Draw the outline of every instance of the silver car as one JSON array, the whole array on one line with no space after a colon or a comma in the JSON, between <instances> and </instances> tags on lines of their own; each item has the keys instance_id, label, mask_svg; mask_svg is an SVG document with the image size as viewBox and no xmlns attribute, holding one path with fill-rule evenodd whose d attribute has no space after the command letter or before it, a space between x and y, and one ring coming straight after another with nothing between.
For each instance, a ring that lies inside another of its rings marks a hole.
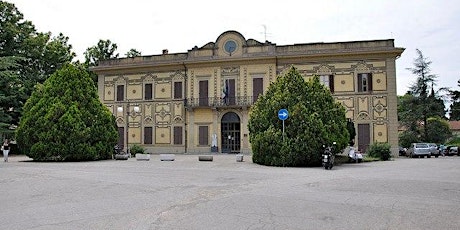
<instances>
[{"instance_id":1,"label":"silver car","mask_svg":"<svg viewBox=\"0 0 460 230\"><path fill-rule=\"evenodd\" d=\"M430 148L431 156L435 156L437 158L440 154L440 152L437 145L434 143L428 143L428 145Z\"/></svg>"},{"instance_id":2,"label":"silver car","mask_svg":"<svg viewBox=\"0 0 460 230\"><path fill-rule=\"evenodd\" d=\"M431 151L430 146L426 143L412 143L410 147L407 151L406 156L413 158L414 157L419 157L424 158L426 155L429 159L431 156Z\"/></svg>"}]
</instances>

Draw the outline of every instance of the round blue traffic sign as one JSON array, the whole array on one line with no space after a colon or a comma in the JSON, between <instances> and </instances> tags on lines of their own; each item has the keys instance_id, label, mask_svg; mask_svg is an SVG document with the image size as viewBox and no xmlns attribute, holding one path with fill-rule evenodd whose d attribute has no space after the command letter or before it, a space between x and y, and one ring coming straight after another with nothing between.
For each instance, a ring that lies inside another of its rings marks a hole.
<instances>
[{"instance_id":1,"label":"round blue traffic sign","mask_svg":"<svg viewBox=\"0 0 460 230\"><path fill-rule=\"evenodd\" d=\"M285 109L280 109L278 112L278 118L281 120L286 120L288 117L288 111Z\"/></svg>"}]
</instances>

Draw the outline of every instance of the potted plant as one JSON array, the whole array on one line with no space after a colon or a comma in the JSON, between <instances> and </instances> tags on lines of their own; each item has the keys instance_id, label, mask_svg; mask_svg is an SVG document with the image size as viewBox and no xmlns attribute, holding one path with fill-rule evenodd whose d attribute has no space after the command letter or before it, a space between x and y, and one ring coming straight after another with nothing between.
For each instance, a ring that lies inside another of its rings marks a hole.
<instances>
[{"instance_id":1,"label":"potted plant","mask_svg":"<svg viewBox=\"0 0 460 230\"><path fill-rule=\"evenodd\" d=\"M150 159L150 155L149 153L145 153L145 149L141 146L137 145L133 145L130 150L130 154L135 156L137 160L144 160L149 161Z\"/></svg>"}]
</instances>

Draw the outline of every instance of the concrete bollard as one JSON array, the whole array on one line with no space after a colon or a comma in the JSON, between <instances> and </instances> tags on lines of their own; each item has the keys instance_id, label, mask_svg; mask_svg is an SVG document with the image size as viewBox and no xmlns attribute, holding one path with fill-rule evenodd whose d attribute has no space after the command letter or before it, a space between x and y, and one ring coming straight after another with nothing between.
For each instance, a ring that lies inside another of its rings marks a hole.
<instances>
[{"instance_id":1,"label":"concrete bollard","mask_svg":"<svg viewBox=\"0 0 460 230\"><path fill-rule=\"evenodd\" d=\"M213 156L207 155L202 155L200 156L199 156L198 160L201 161L213 161Z\"/></svg>"},{"instance_id":2,"label":"concrete bollard","mask_svg":"<svg viewBox=\"0 0 460 230\"><path fill-rule=\"evenodd\" d=\"M160 154L160 161L174 161L175 159L175 154Z\"/></svg>"},{"instance_id":3,"label":"concrete bollard","mask_svg":"<svg viewBox=\"0 0 460 230\"><path fill-rule=\"evenodd\" d=\"M129 156L129 154L116 154L115 157L116 160L128 160Z\"/></svg>"},{"instance_id":4,"label":"concrete bollard","mask_svg":"<svg viewBox=\"0 0 460 230\"><path fill-rule=\"evenodd\" d=\"M139 161L149 161L150 159L150 154L141 154L137 153L136 155L135 153L136 160Z\"/></svg>"},{"instance_id":5,"label":"concrete bollard","mask_svg":"<svg viewBox=\"0 0 460 230\"><path fill-rule=\"evenodd\" d=\"M236 157L236 162L243 162L243 155L241 154L237 154Z\"/></svg>"}]
</instances>

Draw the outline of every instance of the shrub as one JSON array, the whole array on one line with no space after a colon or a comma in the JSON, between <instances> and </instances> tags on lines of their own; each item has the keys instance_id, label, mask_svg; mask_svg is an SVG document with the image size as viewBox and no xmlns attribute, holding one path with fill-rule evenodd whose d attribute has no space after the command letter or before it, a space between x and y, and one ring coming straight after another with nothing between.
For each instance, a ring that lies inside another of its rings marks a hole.
<instances>
[{"instance_id":1,"label":"shrub","mask_svg":"<svg viewBox=\"0 0 460 230\"><path fill-rule=\"evenodd\" d=\"M378 158L384 161L389 160L391 156L390 146L388 143L384 143L376 142L372 144L371 144L367 152L370 157L373 157Z\"/></svg>"},{"instance_id":2,"label":"shrub","mask_svg":"<svg viewBox=\"0 0 460 230\"><path fill-rule=\"evenodd\" d=\"M141 146L137 145L133 145L130 149L130 154L132 155L139 154L143 154L145 153L145 149Z\"/></svg>"}]
</instances>

